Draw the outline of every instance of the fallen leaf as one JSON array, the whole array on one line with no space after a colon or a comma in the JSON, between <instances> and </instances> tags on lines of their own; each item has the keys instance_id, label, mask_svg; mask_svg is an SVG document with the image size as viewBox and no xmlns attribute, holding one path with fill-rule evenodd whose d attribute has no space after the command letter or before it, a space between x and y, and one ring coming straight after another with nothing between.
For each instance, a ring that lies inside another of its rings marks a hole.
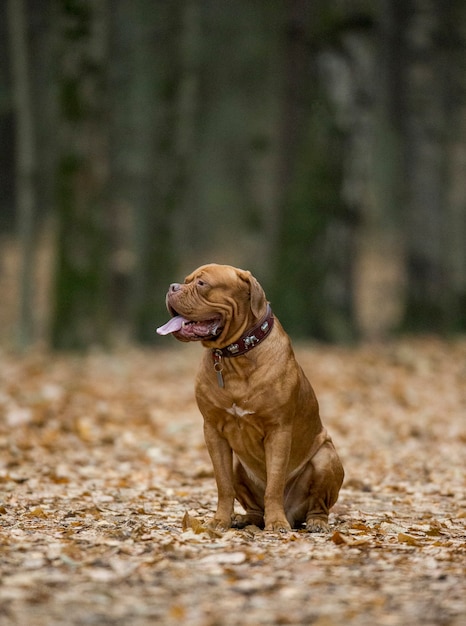
<instances>
[{"instance_id":1,"label":"fallen leaf","mask_svg":"<svg viewBox=\"0 0 466 626\"><path fill-rule=\"evenodd\" d=\"M206 526L196 518L192 516L191 517L187 511L182 520L182 528L184 532L188 530L192 530L195 534L199 534L206 533L212 538L218 537L218 538L222 537L222 533L215 530Z\"/></svg>"},{"instance_id":2,"label":"fallen leaf","mask_svg":"<svg viewBox=\"0 0 466 626\"><path fill-rule=\"evenodd\" d=\"M36 508L29 510L27 514L28 517L35 517L39 518L46 519L48 516L41 507L36 507Z\"/></svg>"},{"instance_id":3,"label":"fallen leaf","mask_svg":"<svg viewBox=\"0 0 466 626\"><path fill-rule=\"evenodd\" d=\"M34 624L42 619L54 624L122 623L135 625L187 623L197 625L315 624L333 626L343 623L424 626L429 619L459 625L466 611L464 466L466 337L447 341L429 338L347 347L297 345L296 354L316 390L324 419L342 459L348 479L330 513L331 534L309 534L302 529L283 535L251 527L219 533L206 524L217 504L216 486L203 436L202 419L195 404L193 385L201 349L199 345L176 345L173 351L127 349L108 354L95 350L86 355L43 354L31 351L20 356L0 351L0 601L11 623ZM13 428L5 420L8 409L19 407L29 410L31 419ZM408 351L410 364L401 356Z\"/></svg>"},{"instance_id":4,"label":"fallen leaf","mask_svg":"<svg viewBox=\"0 0 466 626\"><path fill-rule=\"evenodd\" d=\"M336 531L332 534L331 539L331 541L337 545L349 544L348 543L348 538L343 535L338 531Z\"/></svg>"},{"instance_id":5,"label":"fallen leaf","mask_svg":"<svg viewBox=\"0 0 466 626\"><path fill-rule=\"evenodd\" d=\"M211 554L204 557L200 560L200 563L207 564L240 564L246 561L247 557L246 552L218 552Z\"/></svg>"},{"instance_id":6,"label":"fallen leaf","mask_svg":"<svg viewBox=\"0 0 466 626\"><path fill-rule=\"evenodd\" d=\"M422 546L423 544L415 537L411 535L404 533L399 533L397 537L399 542L407 544L413 546Z\"/></svg>"}]
</instances>

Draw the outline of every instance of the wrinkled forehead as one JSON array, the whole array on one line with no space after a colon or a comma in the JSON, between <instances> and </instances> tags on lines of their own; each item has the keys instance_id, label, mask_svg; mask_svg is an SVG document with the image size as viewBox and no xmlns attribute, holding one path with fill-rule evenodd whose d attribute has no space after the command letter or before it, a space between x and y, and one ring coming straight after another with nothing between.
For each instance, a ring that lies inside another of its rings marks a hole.
<instances>
[{"instance_id":1,"label":"wrinkled forehead","mask_svg":"<svg viewBox=\"0 0 466 626\"><path fill-rule=\"evenodd\" d=\"M228 283L236 282L239 277L237 269L231 266L212 264L208 264L199 267L185 278L186 283L201 279L205 280L213 286Z\"/></svg>"}]
</instances>

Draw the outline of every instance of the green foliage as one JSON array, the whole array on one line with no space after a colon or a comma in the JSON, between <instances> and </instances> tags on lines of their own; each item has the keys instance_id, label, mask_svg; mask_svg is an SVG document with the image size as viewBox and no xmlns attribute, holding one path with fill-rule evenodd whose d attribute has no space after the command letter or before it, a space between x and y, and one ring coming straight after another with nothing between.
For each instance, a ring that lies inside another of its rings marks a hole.
<instances>
[{"instance_id":1,"label":"green foliage","mask_svg":"<svg viewBox=\"0 0 466 626\"><path fill-rule=\"evenodd\" d=\"M158 340L154 329L166 316L164 297L169 284L203 262L231 263L250 269L261 279L277 314L292 334L344 342L356 336L356 312L361 332L388 333L399 322L402 330L452 332L466 329L464 148L466 140L464 113L466 86L462 64L466 48L466 4L459 0L449 3L409 3L329 0L226 3L194 0L43 0L25 3L32 89L28 101L38 145L38 164L27 180L39 190L37 216L55 211L56 239L52 321L46 320L55 347L80 348L121 333L145 344ZM1 191L0 221L20 219L9 184L31 155L31 149L12 149L12 127L19 128L16 104L11 98L11 62L6 51L8 20L3 19L0 64L0 129L5 155ZM379 295L391 300L396 320L363 328L366 311L376 318ZM21 296L20 309L35 311L31 296ZM24 266L34 265L23 251Z\"/></svg>"},{"instance_id":2,"label":"green foliage","mask_svg":"<svg viewBox=\"0 0 466 626\"><path fill-rule=\"evenodd\" d=\"M89 37L92 26L93 8L92 0L62 0L60 2L64 20L64 34L68 40L79 40L83 38Z\"/></svg>"},{"instance_id":3,"label":"green foliage","mask_svg":"<svg viewBox=\"0 0 466 626\"><path fill-rule=\"evenodd\" d=\"M85 172L85 166L80 158L75 155L68 155L63 158L58 171L58 202L60 209L57 216L58 224L56 261L55 305L51 333L51 340L54 347L64 349L81 349L91 344L106 344L108 337L108 271L107 262L108 240L104 220L104 206L94 200L88 199L89 205L83 206L79 201L79 179Z\"/></svg>"},{"instance_id":4,"label":"green foliage","mask_svg":"<svg viewBox=\"0 0 466 626\"><path fill-rule=\"evenodd\" d=\"M95 147L103 145L105 134L104 126L100 122L102 115L102 103L98 97L102 59L98 55L92 60L92 25L97 18L93 2L66 0L61 5L64 26L61 36L62 59L58 75L59 113L61 131L56 176L56 195L57 245L55 267L55 297L51 328L51 340L54 347L64 349L81 349L92 344L106 344L108 339L109 299L109 260L108 209L105 200L105 181L99 170L104 155Z\"/></svg>"},{"instance_id":5,"label":"green foliage","mask_svg":"<svg viewBox=\"0 0 466 626\"><path fill-rule=\"evenodd\" d=\"M280 238L280 249L276 259L276 281L272 288L275 308L291 332L299 336L313 336L327 340L348 339L353 335L351 309L345 300L339 302L332 294L330 281L341 279L341 265L352 262L343 249L336 251L330 248L333 230L346 227L346 211L340 196L342 159L341 136L334 126L329 106L320 98L313 108L296 158L295 173L285 200ZM343 289L349 289L350 285L344 285Z\"/></svg>"}]
</instances>

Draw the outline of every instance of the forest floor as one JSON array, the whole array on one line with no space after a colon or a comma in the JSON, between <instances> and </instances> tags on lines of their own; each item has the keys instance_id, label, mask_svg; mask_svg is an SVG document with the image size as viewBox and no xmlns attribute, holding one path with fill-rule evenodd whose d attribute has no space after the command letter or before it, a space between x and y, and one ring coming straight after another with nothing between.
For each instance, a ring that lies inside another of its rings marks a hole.
<instances>
[{"instance_id":1,"label":"forest floor","mask_svg":"<svg viewBox=\"0 0 466 626\"><path fill-rule=\"evenodd\" d=\"M253 527L221 533L209 532L203 524L215 509L216 493L211 466L203 443L202 421L193 398L194 377L201 347L177 344L172 350L134 350L73 356L34 353L21 357L0 351L0 625L5 626L143 626L151 624L210 626L294 624L380 626L458 626L466 624L466 338L444 342L431 337L350 348L301 345L295 350L317 393L324 419L345 465L346 481L332 513L330 534L316 535L298 531L279 536Z\"/></svg>"}]
</instances>

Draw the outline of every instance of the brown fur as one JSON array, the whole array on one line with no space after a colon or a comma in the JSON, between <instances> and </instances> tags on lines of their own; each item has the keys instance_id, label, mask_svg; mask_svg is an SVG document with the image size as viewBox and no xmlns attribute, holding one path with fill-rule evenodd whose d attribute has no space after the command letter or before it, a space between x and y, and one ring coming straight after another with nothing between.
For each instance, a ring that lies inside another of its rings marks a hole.
<instances>
[{"instance_id":1,"label":"brown fur","mask_svg":"<svg viewBox=\"0 0 466 626\"><path fill-rule=\"evenodd\" d=\"M167 295L167 305L169 309L191 320L204 320L221 315L221 332L215 337L200 338L206 349L196 380L196 399L204 420L205 439L212 462L218 489L218 507L211 523L214 528L225 529L254 524L273 531L285 531L305 523L308 531L322 531L327 529L329 510L337 500L344 474L342 466L331 439L322 425L317 402L313 389L296 360L289 338L276 317L272 331L262 342L242 356L222 359L224 388L218 385L211 349L226 347L265 316L267 301L261 286L249 272L228 266L211 264L199 268L185 279L185 283L172 285ZM242 516L233 516L233 509L235 497L247 512ZM175 337L186 341L178 332Z\"/></svg>"}]
</instances>

